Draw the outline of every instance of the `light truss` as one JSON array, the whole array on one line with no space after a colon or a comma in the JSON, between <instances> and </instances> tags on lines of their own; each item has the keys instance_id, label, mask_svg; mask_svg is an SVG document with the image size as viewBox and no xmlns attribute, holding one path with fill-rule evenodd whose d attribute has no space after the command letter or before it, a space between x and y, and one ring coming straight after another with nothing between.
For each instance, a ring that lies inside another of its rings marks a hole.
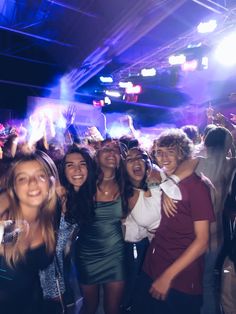
<instances>
[{"instance_id":1,"label":"light truss","mask_svg":"<svg viewBox=\"0 0 236 314\"><path fill-rule=\"evenodd\" d=\"M137 1L136 6L129 10L127 10L125 15L120 19L119 23L115 24L112 30L107 35L105 39L103 37L103 45L91 53L81 66L75 67L67 76L73 83L75 90L81 86L103 69L107 64L111 62L113 58L119 55L134 44L152 29L164 20L168 16L184 4L187 0L164 0L154 3L154 1L141 1Z\"/></svg>"},{"instance_id":2,"label":"light truss","mask_svg":"<svg viewBox=\"0 0 236 314\"><path fill-rule=\"evenodd\" d=\"M204 0L191 0L194 2L214 12L214 13L223 14L224 14L229 11L229 7L228 9L226 2L228 1L220 1Z\"/></svg>"},{"instance_id":3,"label":"light truss","mask_svg":"<svg viewBox=\"0 0 236 314\"><path fill-rule=\"evenodd\" d=\"M140 74L142 68L152 68L161 69L165 68L170 67L168 60L169 56L178 52L186 48L190 44L198 43L200 42L205 45L210 47L214 45L220 37L234 29L236 24L236 4L235 7L230 10L227 10L227 13L222 14L219 19L220 23L216 31L207 36L203 34L198 33L196 27L193 29L183 34L179 37L166 43L165 44L154 49L143 56L134 60L130 66L125 66L112 73L113 79L118 82L122 80L127 80L128 76L136 75Z\"/></svg>"}]
</instances>

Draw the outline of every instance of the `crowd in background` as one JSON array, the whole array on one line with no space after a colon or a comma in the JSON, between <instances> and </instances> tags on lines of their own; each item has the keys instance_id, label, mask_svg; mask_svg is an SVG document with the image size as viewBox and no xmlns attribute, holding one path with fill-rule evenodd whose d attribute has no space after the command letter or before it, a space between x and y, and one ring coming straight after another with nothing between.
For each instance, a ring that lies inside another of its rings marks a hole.
<instances>
[{"instance_id":1,"label":"crowd in background","mask_svg":"<svg viewBox=\"0 0 236 314\"><path fill-rule=\"evenodd\" d=\"M234 134L236 118L234 114L229 122L223 115L207 108L208 125L201 132L196 125L186 125L180 128L167 129L158 134L148 149L141 144L129 116L129 133L113 140L107 133L102 136L96 126L89 128L86 136L80 137L70 117L64 132L64 137L58 140L56 131L49 133L46 127L42 137L34 141L24 126L0 125L0 308L3 314L21 313L26 314L72 313L95 314L101 300L100 288L102 288L103 309L105 314L136 313L182 314L189 313L200 314L236 314L236 237L235 228L236 166Z\"/></svg>"}]
</instances>

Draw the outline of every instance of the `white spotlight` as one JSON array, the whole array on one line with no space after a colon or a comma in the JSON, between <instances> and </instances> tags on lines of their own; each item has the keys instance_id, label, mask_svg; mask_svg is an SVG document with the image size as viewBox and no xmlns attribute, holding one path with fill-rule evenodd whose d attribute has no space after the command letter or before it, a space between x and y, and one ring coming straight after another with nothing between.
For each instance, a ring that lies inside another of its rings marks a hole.
<instances>
[{"instance_id":1,"label":"white spotlight","mask_svg":"<svg viewBox=\"0 0 236 314\"><path fill-rule=\"evenodd\" d=\"M111 100L107 95L104 99L104 103L108 105L112 104L111 103Z\"/></svg>"},{"instance_id":2,"label":"white spotlight","mask_svg":"<svg viewBox=\"0 0 236 314\"><path fill-rule=\"evenodd\" d=\"M129 81L128 82L124 82L120 81L119 83L119 87L124 88L132 87L133 85L133 83Z\"/></svg>"},{"instance_id":3,"label":"white spotlight","mask_svg":"<svg viewBox=\"0 0 236 314\"><path fill-rule=\"evenodd\" d=\"M232 33L223 39L222 41L217 47L215 51L215 57L217 61L226 66L231 66L236 64L236 33Z\"/></svg>"},{"instance_id":4,"label":"white spotlight","mask_svg":"<svg viewBox=\"0 0 236 314\"><path fill-rule=\"evenodd\" d=\"M107 76L100 76L100 81L103 83L113 83L113 78L110 76L105 77Z\"/></svg>"},{"instance_id":5,"label":"white spotlight","mask_svg":"<svg viewBox=\"0 0 236 314\"><path fill-rule=\"evenodd\" d=\"M208 57L207 56L203 56L205 57L202 57L202 62L201 62L203 70L204 69L208 69L209 61Z\"/></svg>"},{"instance_id":6,"label":"white spotlight","mask_svg":"<svg viewBox=\"0 0 236 314\"><path fill-rule=\"evenodd\" d=\"M186 61L186 56L183 54L179 54L181 55L171 55L168 60L170 65L180 65L185 63Z\"/></svg>"},{"instance_id":7,"label":"white spotlight","mask_svg":"<svg viewBox=\"0 0 236 314\"><path fill-rule=\"evenodd\" d=\"M197 27L198 32L201 33L208 33L212 32L216 29L217 25L217 21L215 20L211 20L207 22L201 22Z\"/></svg>"},{"instance_id":8,"label":"white spotlight","mask_svg":"<svg viewBox=\"0 0 236 314\"><path fill-rule=\"evenodd\" d=\"M107 96L119 98L121 95L121 93L117 91L113 90L106 90L105 93Z\"/></svg>"},{"instance_id":9,"label":"white spotlight","mask_svg":"<svg viewBox=\"0 0 236 314\"><path fill-rule=\"evenodd\" d=\"M151 68L147 69L145 68L141 70L141 75L145 77L150 76L155 76L156 74L156 69L155 68Z\"/></svg>"}]
</instances>

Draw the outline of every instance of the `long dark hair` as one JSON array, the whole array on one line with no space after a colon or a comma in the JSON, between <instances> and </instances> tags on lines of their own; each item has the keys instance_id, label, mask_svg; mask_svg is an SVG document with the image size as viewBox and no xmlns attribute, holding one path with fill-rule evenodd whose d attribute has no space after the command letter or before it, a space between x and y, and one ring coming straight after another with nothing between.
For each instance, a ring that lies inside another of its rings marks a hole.
<instances>
[{"instance_id":1,"label":"long dark hair","mask_svg":"<svg viewBox=\"0 0 236 314\"><path fill-rule=\"evenodd\" d=\"M93 215L94 203L94 196L96 192L95 163L92 157L90 150L86 147L79 147L75 145L69 148L64 157L62 161L61 170L61 183L66 190L66 207L65 218L67 222L81 224L86 222L90 220ZM86 163L88 171L88 175L86 180L84 184L80 187L79 191L75 191L74 187L67 179L65 173L65 163L67 155L71 154L73 153L77 153L81 155L84 159Z\"/></svg>"},{"instance_id":2,"label":"long dark hair","mask_svg":"<svg viewBox=\"0 0 236 314\"><path fill-rule=\"evenodd\" d=\"M148 190L147 179L147 171L151 169L151 159L147 152L140 147L132 147L127 153L127 155L129 151L136 151L142 155L142 157L145 161L145 173L143 178L141 182L140 183L139 189L146 191ZM125 165L124 170L124 187L123 200L124 206L127 208L126 212L130 212L129 203L129 198L131 198L134 194L134 187L130 179L130 178Z\"/></svg>"}]
</instances>

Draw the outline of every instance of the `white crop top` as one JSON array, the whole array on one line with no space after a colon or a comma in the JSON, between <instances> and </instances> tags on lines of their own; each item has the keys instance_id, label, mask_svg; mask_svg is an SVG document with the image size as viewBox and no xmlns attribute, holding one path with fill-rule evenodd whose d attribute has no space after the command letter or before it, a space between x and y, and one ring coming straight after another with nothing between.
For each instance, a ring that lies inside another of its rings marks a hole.
<instances>
[{"instance_id":1,"label":"white crop top","mask_svg":"<svg viewBox=\"0 0 236 314\"><path fill-rule=\"evenodd\" d=\"M159 226L161 218L161 195L163 190L166 195L173 199L178 200L182 199L181 193L179 188L176 184L172 179L166 178L164 182L163 182L158 186L153 187L150 189L151 195L150 197L146 197L143 190L140 190L138 199L134 207L123 223L124 229L124 235L125 241L132 242L137 242L148 236L149 238L153 231Z\"/></svg>"}]
</instances>

